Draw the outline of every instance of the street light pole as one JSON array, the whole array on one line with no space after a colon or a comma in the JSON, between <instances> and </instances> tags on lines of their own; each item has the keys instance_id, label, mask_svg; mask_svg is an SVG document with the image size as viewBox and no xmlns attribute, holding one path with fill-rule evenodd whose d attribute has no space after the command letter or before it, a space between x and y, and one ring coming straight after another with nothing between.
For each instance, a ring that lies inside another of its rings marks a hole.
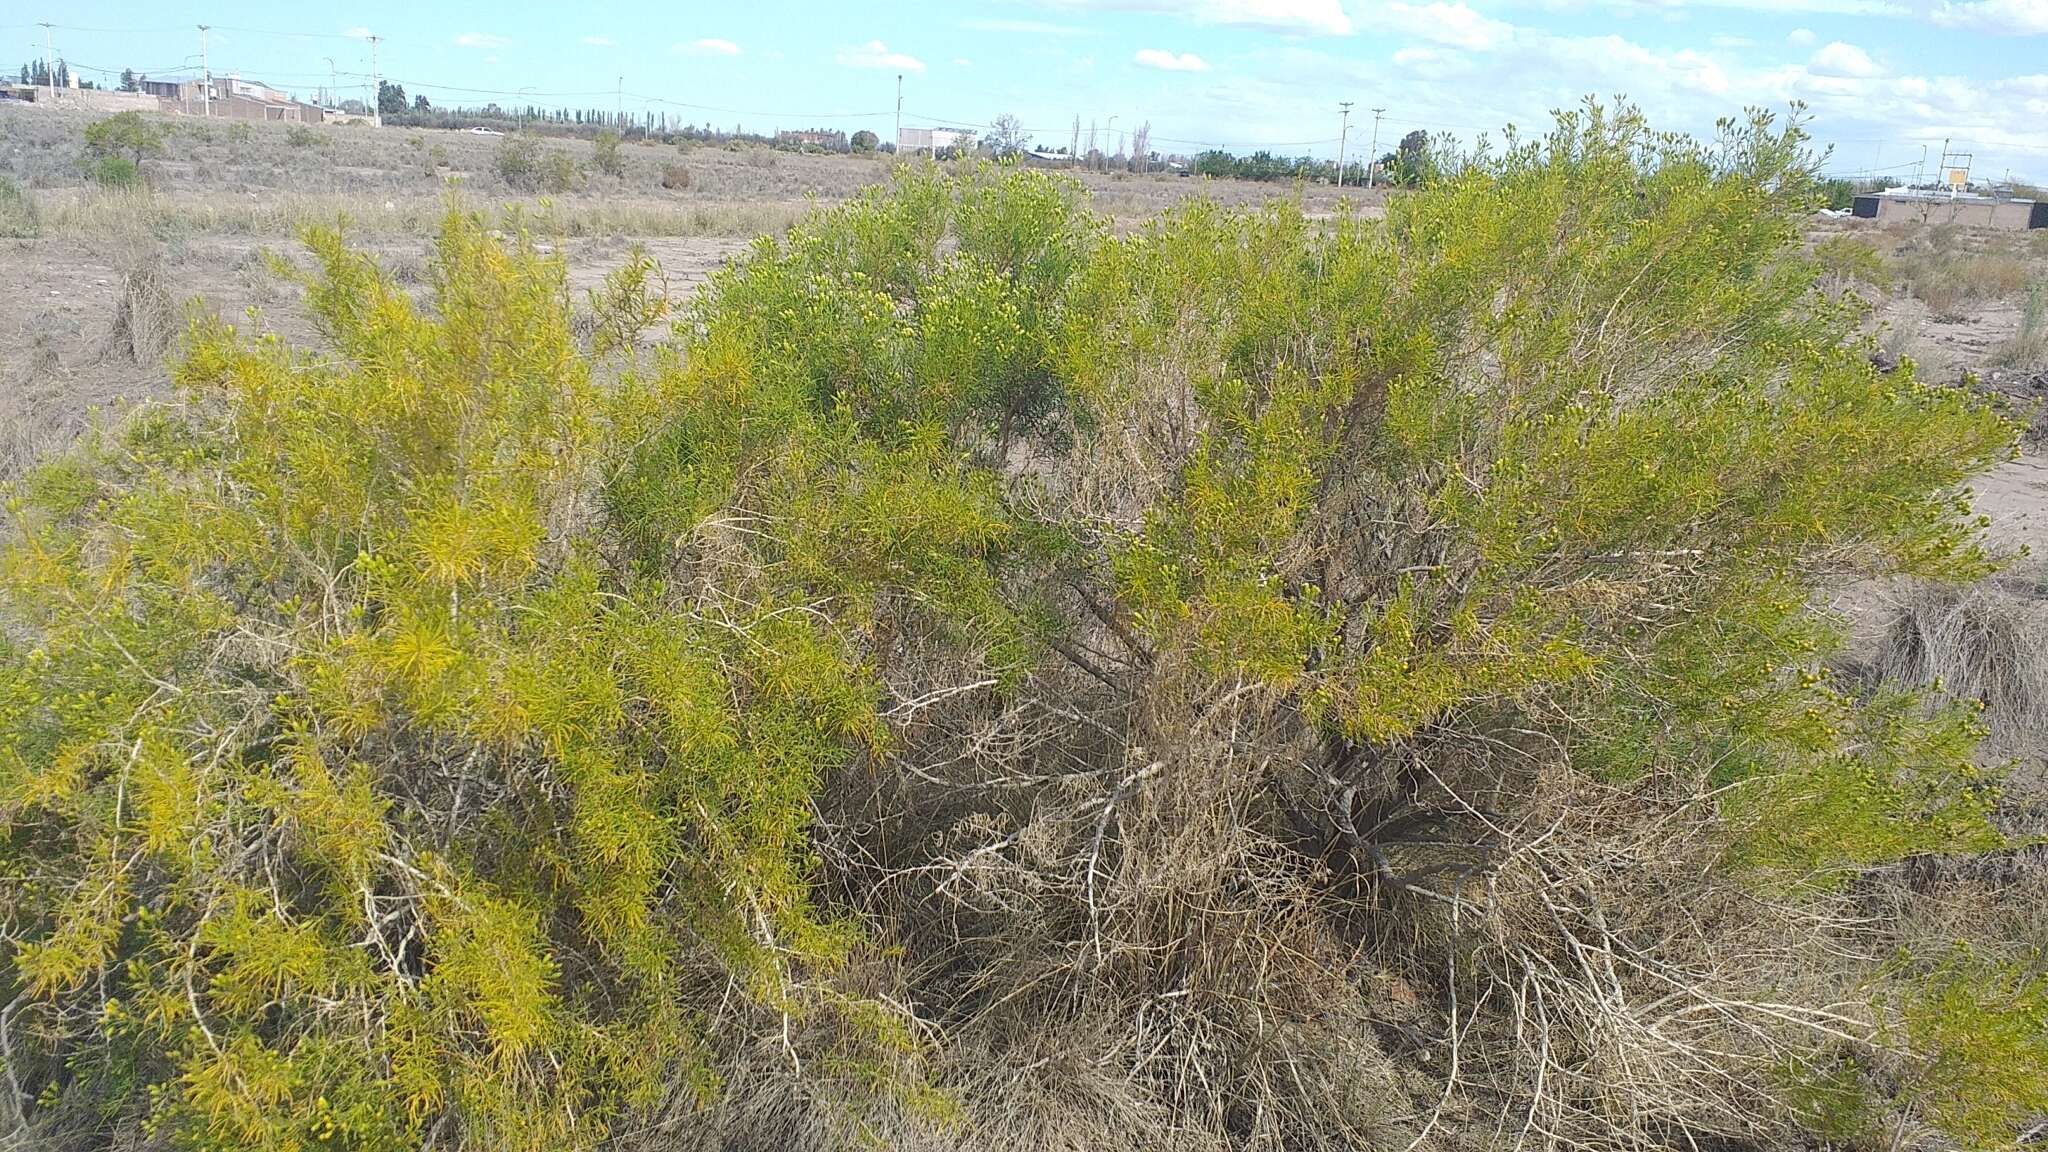
<instances>
[{"instance_id":1,"label":"street light pole","mask_svg":"<svg viewBox=\"0 0 2048 1152\"><path fill-rule=\"evenodd\" d=\"M1342 122L1340 133L1340 144L1337 165L1337 186L1340 190L1343 186L1344 174L1345 148L1348 137L1348 115L1353 102L1345 101L1340 103Z\"/></svg>"},{"instance_id":2,"label":"street light pole","mask_svg":"<svg viewBox=\"0 0 2048 1152\"><path fill-rule=\"evenodd\" d=\"M197 26L201 33L202 45L202 94L203 116L210 117L211 99L211 85L210 66L208 62L207 36L210 26L202 24Z\"/></svg>"},{"instance_id":3,"label":"street light pole","mask_svg":"<svg viewBox=\"0 0 2048 1152\"><path fill-rule=\"evenodd\" d=\"M50 95L50 103L54 107L57 98L56 91L54 65L54 50L52 46L52 23L42 21L41 26L45 31L45 55L44 59L46 79Z\"/></svg>"},{"instance_id":4,"label":"street light pole","mask_svg":"<svg viewBox=\"0 0 2048 1152\"><path fill-rule=\"evenodd\" d=\"M1377 140L1381 117L1385 108L1373 108L1374 118L1374 126L1370 151L1366 168L1368 180L1367 186L1369 190L1374 187L1374 172L1377 162L1378 155L1377 148Z\"/></svg>"}]
</instances>

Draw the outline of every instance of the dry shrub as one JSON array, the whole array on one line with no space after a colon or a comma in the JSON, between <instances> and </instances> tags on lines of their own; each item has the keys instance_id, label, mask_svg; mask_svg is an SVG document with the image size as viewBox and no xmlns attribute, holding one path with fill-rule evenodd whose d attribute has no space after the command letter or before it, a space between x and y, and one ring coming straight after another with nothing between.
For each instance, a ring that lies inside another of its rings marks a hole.
<instances>
[{"instance_id":1,"label":"dry shrub","mask_svg":"<svg viewBox=\"0 0 2048 1152\"><path fill-rule=\"evenodd\" d=\"M1378 997L1368 940L1356 933L1370 903L1358 877L1315 868L1272 799L1272 767L1309 737L1270 691L1212 692L1191 669L1165 669L1130 696L1073 671L1036 678L1026 700L1002 707L985 691L950 696L920 712L921 744L905 750L907 762L944 763L835 794L820 852L867 913L900 928L924 962L910 975L931 1018L949 1023L932 1079L962 1101L961 1147L1013 1150L1351 1148L1387 1141L1407 1092L1376 1036L1397 1026ZM1100 766L1066 775L1021 768L1060 761Z\"/></svg>"},{"instance_id":2,"label":"dry shrub","mask_svg":"<svg viewBox=\"0 0 2048 1152\"><path fill-rule=\"evenodd\" d=\"M2037 279L2028 286L2017 330L1994 351L1994 358L2001 366L2026 370L2048 366L2048 279Z\"/></svg>"},{"instance_id":3,"label":"dry shrub","mask_svg":"<svg viewBox=\"0 0 2048 1152\"><path fill-rule=\"evenodd\" d=\"M660 180L661 187L667 190L676 191L688 190L692 183L691 171L686 165L679 163L664 164Z\"/></svg>"},{"instance_id":4,"label":"dry shrub","mask_svg":"<svg viewBox=\"0 0 2048 1152\"><path fill-rule=\"evenodd\" d=\"M124 275L103 354L124 356L141 365L154 365L164 355L179 327L176 303L168 287L160 253L150 250L135 260Z\"/></svg>"},{"instance_id":5,"label":"dry shrub","mask_svg":"<svg viewBox=\"0 0 2048 1152\"><path fill-rule=\"evenodd\" d=\"M20 475L51 448L69 438L70 430L52 427L48 415L66 410L59 402L66 373L56 348L56 318L46 313L27 324L28 344L19 372L5 381L7 395L0 397L0 482Z\"/></svg>"},{"instance_id":6,"label":"dry shrub","mask_svg":"<svg viewBox=\"0 0 2048 1152\"><path fill-rule=\"evenodd\" d=\"M2027 259L2013 251L1968 251L1958 229L1945 225L1931 230L1926 236L1908 242L1896 263L1897 272L1916 297L1926 303L1936 318L1951 321L1965 319L1971 306L1984 301L2003 299L2019 294L2028 285L2031 269Z\"/></svg>"},{"instance_id":7,"label":"dry shrub","mask_svg":"<svg viewBox=\"0 0 2048 1152\"><path fill-rule=\"evenodd\" d=\"M2028 565L1973 586L1916 583L1900 599L1877 657L1876 672L1887 682L1928 688L1947 700L1982 702L1990 735L1985 748L1994 756L2023 758L2037 763L2048 750L2048 591L2039 565Z\"/></svg>"}]
</instances>

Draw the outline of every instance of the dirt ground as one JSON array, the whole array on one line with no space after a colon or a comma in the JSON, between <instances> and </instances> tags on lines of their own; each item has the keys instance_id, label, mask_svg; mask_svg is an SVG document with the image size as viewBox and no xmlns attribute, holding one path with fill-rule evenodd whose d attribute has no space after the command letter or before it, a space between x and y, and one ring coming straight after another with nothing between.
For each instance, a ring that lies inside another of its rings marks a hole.
<instances>
[{"instance_id":1,"label":"dirt ground","mask_svg":"<svg viewBox=\"0 0 2048 1152\"><path fill-rule=\"evenodd\" d=\"M296 305L296 290L271 273L265 253L295 254L297 228L347 215L349 236L407 284L421 281L435 224L452 193L468 208L493 212L518 204L565 255L575 296L596 285L639 244L660 264L672 291L690 292L759 233L779 233L811 206L840 201L888 177L893 159L881 156L804 155L754 147L624 145L622 176L595 175L588 140L547 138L541 149L568 153L585 171L578 188L543 197L511 189L494 172L502 139L456 131L244 124L171 119L162 154L144 160L148 195L110 193L84 181L83 114L0 106L0 173L34 198L40 219L34 238L0 238L0 277L10 304L0 311L0 480L79 433L100 412L168 391L168 377L158 357L137 358L114 338L115 316L133 273L160 276L173 314L195 308L303 343L315 338ZM1361 190L1195 180L1165 175L1083 173L1096 205L1120 230L1137 227L1180 199L1199 194L1238 204L1297 194L1311 215L1380 211L1379 197ZM664 187L664 175L677 166L688 172L686 187Z\"/></svg>"},{"instance_id":2,"label":"dirt ground","mask_svg":"<svg viewBox=\"0 0 2048 1152\"><path fill-rule=\"evenodd\" d=\"M114 321L131 273L158 271L173 311L197 308L304 343L313 339L290 286L270 272L264 253L294 254L296 227L348 213L352 238L407 284L421 281L436 221L453 186L467 207L495 210L516 202L539 214L540 232L556 231L577 297L642 245L661 266L673 291L689 292L761 232L779 232L811 205L839 201L888 176L891 158L794 154L759 148L625 146L621 178L590 176L578 189L542 199L509 189L493 172L500 139L450 131L177 122L162 155L143 164L153 188L146 201L107 195L83 182L83 115L0 106L0 173L29 191L43 211L35 239L0 239L0 277L10 304L0 311L0 479L80 432L98 411L166 392L169 379L159 358L137 359L114 338ZM2022 297L2007 292L1936 311L1903 285L1876 294L1881 343L1915 359L1925 380L1944 385L1990 371L2022 325ZM1170 176L1084 173L1096 206L1120 229L1134 228L1185 196L1208 195L1237 205L1298 195L1311 216L1382 211L1381 199L1362 190L1198 180ZM2031 453L1982 479L1978 498L2002 543L2048 551L2048 460ZM2037 284L2048 282L2048 246L2020 237L1984 234L1934 239L1964 254L2014 252ZM1815 234L1853 236L1906 260L1929 245L1929 236L1895 226L1875 230L1854 221L1828 221ZM550 138L543 143L590 167L590 142ZM687 188L663 188L663 171L679 164L689 172ZM2045 363L1998 369L2003 380L2029 380ZM2030 389L2007 389L2028 405Z\"/></svg>"}]
</instances>

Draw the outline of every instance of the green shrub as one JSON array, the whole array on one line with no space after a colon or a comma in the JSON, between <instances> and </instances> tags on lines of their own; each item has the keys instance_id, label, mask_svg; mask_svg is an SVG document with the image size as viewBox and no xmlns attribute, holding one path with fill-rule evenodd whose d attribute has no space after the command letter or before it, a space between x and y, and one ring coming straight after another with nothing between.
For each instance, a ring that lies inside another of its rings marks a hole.
<instances>
[{"instance_id":1,"label":"green shrub","mask_svg":"<svg viewBox=\"0 0 2048 1152\"><path fill-rule=\"evenodd\" d=\"M1376 221L1191 202L1137 233L1115 237L1072 182L1042 172L912 167L715 274L663 351L636 357L636 334L666 313L654 269L636 256L597 295L579 348L561 261L451 213L421 304L328 229L312 232L306 300L331 348L301 355L218 324L195 329L174 375L186 396L23 484L0 568L0 877L16 1077L32 1128L86 1146L460 1148L884 1146L1360 1148L1522 1131L1583 1147L1772 1146L1888 1108L1975 1138L2010 1139L2032 1098L1964 1114L1941 1101L1936 1054L1969 1047L2026 1059L2036 988L2004 976L1957 1000L1932 964L1873 965L1875 927L1842 913L1844 883L1907 855L1993 847L1994 777L1974 767L1975 713L1894 688L1862 695L1822 671L1841 629L1817 607L1834 581L1880 574L1969 581L1991 568L1959 487L2010 452L2015 430L1969 394L1870 367L1853 307L1821 296L1799 232L1818 195L1802 131L1755 115L1709 149L1592 108L1504 154L1434 158L1429 182Z\"/></svg>"},{"instance_id":2,"label":"green shrub","mask_svg":"<svg viewBox=\"0 0 2048 1152\"><path fill-rule=\"evenodd\" d=\"M583 182L583 172L566 150L552 149L547 151L540 163L538 175L540 185L546 192L559 193L573 190Z\"/></svg>"},{"instance_id":3,"label":"green shrub","mask_svg":"<svg viewBox=\"0 0 2048 1152\"><path fill-rule=\"evenodd\" d=\"M530 136L515 134L505 137L500 144L494 160L494 167L501 180L509 187L520 191L531 190L539 186L541 168L538 143Z\"/></svg>"},{"instance_id":4,"label":"green shrub","mask_svg":"<svg viewBox=\"0 0 2048 1152\"><path fill-rule=\"evenodd\" d=\"M103 155L92 164L91 175L95 182L107 187L128 188L140 186L143 182L141 170L134 160L124 155Z\"/></svg>"},{"instance_id":5,"label":"green shrub","mask_svg":"<svg viewBox=\"0 0 2048 1152\"><path fill-rule=\"evenodd\" d=\"M593 166L602 174L615 178L624 176L624 163L620 153L621 136L608 128L598 132L593 143Z\"/></svg>"},{"instance_id":6,"label":"green shrub","mask_svg":"<svg viewBox=\"0 0 2048 1152\"><path fill-rule=\"evenodd\" d=\"M286 137L288 145L297 148L322 147L329 142L323 134L302 124L294 124L287 128Z\"/></svg>"}]
</instances>

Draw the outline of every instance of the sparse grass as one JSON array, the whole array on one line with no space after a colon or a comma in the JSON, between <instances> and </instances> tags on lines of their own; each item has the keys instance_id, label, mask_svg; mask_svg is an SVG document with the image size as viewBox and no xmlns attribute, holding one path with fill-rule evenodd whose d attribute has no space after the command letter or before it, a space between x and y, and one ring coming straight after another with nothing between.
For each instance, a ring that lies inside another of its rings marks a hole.
<instances>
[{"instance_id":1,"label":"sparse grass","mask_svg":"<svg viewBox=\"0 0 2048 1152\"><path fill-rule=\"evenodd\" d=\"M1974 304L2012 297L2025 289L2033 270L2018 241L1988 251L1984 246L1994 241L1968 235L1955 225L1941 225L1908 238L1901 245L1892 265L1900 281L1942 321L1964 320Z\"/></svg>"},{"instance_id":2,"label":"sparse grass","mask_svg":"<svg viewBox=\"0 0 2048 1152\"><path fill-rule=\"evenodd\" d=\"M40 232L40 218L38 208L32 193L20 187L10 178L0 175L0 238L32 238Z\"/></svg>"},{"instance_id":3,"label":"sparse grass","mask_svg":"<svg viewBox=\"0 0 2048 1152\"><path fill-rule=\"evenodd\" d=\"M1877 247L1866 239L1849 235L1832 235L1815 243L1812 255L1822 270L1821 286L1833 296L1859 286L1881 289L1889 288L1893 282L1892 271Z\"/></svg>"},{"instance_id":4,"label":"sparse grass","mask_svg":"<svg viewBox=\"0 0 2048 1152\"><path fill-rule=\"evenodd\" d=\"M1877 338L1879 349L1894 364L1913 356L1919 343L1923 321L1916 315L1907 314L1894 316L1880 327Z\"/></svg>"},{"instance_id":5,"label":"sparse grass","mask_svg":"<svg viewBox=\"0 0 2048 1152\"><path fill-rule=\"evenodd\" d=\"M346 218L353 231L370 234L426 237L436 232L446 206L437 196L382 201L344 194L292 194L252 201L165 195L139 190L97 190L50 206L42 213L42 229L47 235L86 238L170 238L195 235L238 235L290 238L307 226ZM646 237L745 236L785 231L808 207L801 201L723 201L690 203L569 197L550 200L545 209L522 208L542 232L571 237L615 234ZM496 216L524 202L511 200L474 204L476 209Z\"/></svg>"}]
</instances>

